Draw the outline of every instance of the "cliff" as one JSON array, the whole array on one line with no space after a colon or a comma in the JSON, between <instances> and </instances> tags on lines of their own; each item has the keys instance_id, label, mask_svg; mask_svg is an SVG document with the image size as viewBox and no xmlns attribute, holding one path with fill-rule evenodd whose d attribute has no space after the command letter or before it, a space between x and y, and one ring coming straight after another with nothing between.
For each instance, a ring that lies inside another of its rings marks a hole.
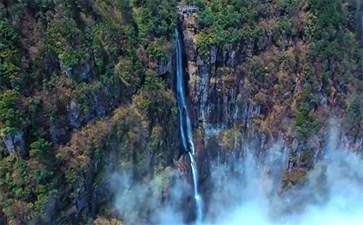
<instances>
[{"instance_id":1,"label":"cliff","mask_svg":"<svg viewBox=\"0 0 363 225\"><path fill-rule=\"evenodd\" d=\"M317 4L313 1L260 3L256 5L245 3L251 12L258 12L259 17L240 18L241 6L231 3L227 8L212 1L200 5L200 13L180 15L180 27L183 31L186 64L185 68L189 81L188 85L190 102L198 141L202 171L208 173L208 161L214 160L217 156L235 157L248 149L260 149L255 154L260 155L280 139L289 150L289 157L286 182L294 177L294 171L308 171L321 156L326 148L326 140L329 124L333 120L341 129L340 143L348 144L352 150L362 150L361 125L362 117L359 109L362 105L362 101L357 99L361 96L362 74L362 37L361 4L356 2L342 3L338 1L333 3ZM239 19L246 22L241 24L235 21Z\"/></svg>"},{"instance_id":2,"label":"cliff","mask_svg":"<svg viewBox=\"0 0 363 225\"><path fill-rule=\"evenodd\" d=\"M181 180L190 181L189 161L185 155L180 156L180 144L175 93L174 29L178 28L183 34L184 61L187 95L191 115L200 176L201 191L207 210L210 205L211 162L228 163L230 158L245 158L247 152L262 158L270 147L277 143L287 149L288 154L282 187L286 189L301 182L307 173L322 156L327 146L326 138L330 121L334 120L341 132L338 142L360 153L363 146L362 56L363 6L359 1L341 0L267 1L245 0L212 0L182 1L186 4L195 3L187 13L177 10L178 1L160 0L116 0L14 1L4 0L0 5L0 224L122 224L148 223L153 219L153 212L172 201L175 194L171 186ZM127 197L145 186L148 190L141 193L144 200L128 198L115 206L121 188L111 186L115 183L113 175L126 170L131 180L121 182ZM184 192L177 195L185 221L193 221L193 203L190 188L183 187ZM124 206L129 210L119 210Z\"/></svg>"}]
</instances>

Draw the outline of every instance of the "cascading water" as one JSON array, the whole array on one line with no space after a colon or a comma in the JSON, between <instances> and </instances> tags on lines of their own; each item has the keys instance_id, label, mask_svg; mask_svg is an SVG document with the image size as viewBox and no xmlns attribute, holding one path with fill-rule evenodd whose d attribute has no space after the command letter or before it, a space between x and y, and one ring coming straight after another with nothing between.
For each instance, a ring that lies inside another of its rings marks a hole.
<instances>
[{"instance_id":1,"label":"cascading water","mask_svg":"<svg viewBox=\"0 0 363 225\"><path fill-rule=\"evenodd\" d=\"M202 200L198 190L198 174L196 162L194 158L195 156L195 150L194 146L192 133L191 122L189 115L185 98L184 87L183 71L182 58L182 46L179 31L175 28L176 42L176 75L177 79L176 83L177 89L177 98L179 114L179 126L182 145L184 151L188 152L189 157L192 171L193 184L194 190L194 195L196 206L196 222L200 223L202 219Z\"/></svg>"}]
</instances>

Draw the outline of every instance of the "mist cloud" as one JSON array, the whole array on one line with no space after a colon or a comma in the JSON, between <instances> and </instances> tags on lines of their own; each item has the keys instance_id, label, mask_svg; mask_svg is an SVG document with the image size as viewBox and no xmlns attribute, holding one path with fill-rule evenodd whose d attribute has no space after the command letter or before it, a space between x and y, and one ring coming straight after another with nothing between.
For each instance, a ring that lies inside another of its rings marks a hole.
<instances>
[{"instance_id":1,"label":"mist cloud","mask_svg":"<svg viewBox=\"0 0 363 225\"><path fill-rule=\"evenodd\" d=\"M202 225L216 224L233 225L363 225L363 159L346 147L339 143L339 135L336 129L332 129L327 138L327 145L323 159L315 165L314 169L309 172L304 183L285 191L281 191L281 183L283 174L287 167L288 151L283 142L276 143L272 148L267 151L264 157L254 156L254 149L244 149L245 155L242 159L224 163L216 162L212 164L211 171L212 184L209 190L211 194L203 197L209 200ZM132 184L127 174L115 176L114 182L124 187L118 190L115 205L122 217L126 219L126 224L163 224L168 225L183 224L183 214L185 210L182 206L183 194L192 190L181 177L173 185L169 185L168 201L163 200L163 194L160 187L160 180L167 179L162 175L147 183ZM155 209L143 214L146 208ZM150 219L144 221L143 216Z\"/></svg>"}]
</instances>

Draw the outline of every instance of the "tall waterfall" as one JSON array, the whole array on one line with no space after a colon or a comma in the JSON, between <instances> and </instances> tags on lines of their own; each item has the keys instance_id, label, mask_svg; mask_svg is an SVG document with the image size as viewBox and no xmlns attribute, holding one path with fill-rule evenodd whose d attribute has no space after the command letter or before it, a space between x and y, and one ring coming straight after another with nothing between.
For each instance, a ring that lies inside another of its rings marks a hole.
<instances>
[{"instance_id":1,"label":"tall waterfall","mask_svg":"<svg viewBox=\"0 0 363 225\"><path fill-rule=\"evenodd\" d=\"M179 114L179 126L182 146L184 151L188 152L189 157L192 171L193 184L194 190L194 195L196 206L196 222L200 223L202 219L202 200L199 193L198 186L198 172L196 163L195 158L195 149L193 141L191 122L189 114L185 97L184 88L183 70L182 59L182 44L178 29L175 29L176 41L176 77L177 79L176 83L177 89L177 98Z\"/></svg>"}]
</instances>

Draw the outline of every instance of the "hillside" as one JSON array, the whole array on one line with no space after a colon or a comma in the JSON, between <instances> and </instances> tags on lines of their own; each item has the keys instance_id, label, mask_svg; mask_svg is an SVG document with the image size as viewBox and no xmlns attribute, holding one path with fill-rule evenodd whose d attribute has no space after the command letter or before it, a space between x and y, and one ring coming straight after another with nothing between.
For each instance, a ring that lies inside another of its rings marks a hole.
<instances>
[{"instance_id":1,"label":"hillside","mask_svg":"<svg viewBox=\"0 0 363 225\"><path fill-rule=\"evenodd\" d=\"M255 155L263 155L278 141L288 149L288 160L281 184L282 192L304 181L306 175L324 155L329 124L333 119L340 131L337 142L346 144L352 151L361 153L363 146L363 2L359 0L186 0L74 0L28 1L5 0L0 2L0 137L0 224L125 224L152 223L153 207L146 203L135 212L122 211L114 204L120 188L113 185L113 174L127 171L132 184L156 182L154 187L158 192L157 205L166 204L173 194L170 187L182 179L189 181L190 167L181 147L176 90L175 27L182 33L187 102L191 115L198 168L200 172L199 184L207 205L211 199L212 162L228 163L230 158L243 158L247 149L255 149ZM185 194L186 203L182 203L185 210L185 221L193 221L192 205L189 194ZM197 10L191 14L180 15L177 5L193 5Z\"/></svg>"}]
</instances>

